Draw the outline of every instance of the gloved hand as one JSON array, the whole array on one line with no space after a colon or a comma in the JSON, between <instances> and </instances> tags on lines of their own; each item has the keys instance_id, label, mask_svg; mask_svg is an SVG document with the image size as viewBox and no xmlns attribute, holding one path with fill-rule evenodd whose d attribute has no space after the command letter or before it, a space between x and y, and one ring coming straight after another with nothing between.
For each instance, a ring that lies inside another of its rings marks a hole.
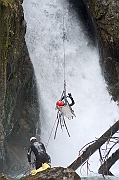
<instances>
[{"instance_id":1,"label":"gloved hand","mask_svg":"<svg viewBox=\"0 0 119 180\"><path fill-rule=\"evenodd\" d=\"M34 163L30 162L28 163L31 165Z\"/></svg>"},{"instance_id":2,"label":"gloved hand","mask_svg":"<svg viewBox=\"0 0 119 180\"><path fill-rule=\"evenodd\" d=\"M71 97L72 96L71 93L68 93L68 96Z\"/></svg>"}]
</instances>

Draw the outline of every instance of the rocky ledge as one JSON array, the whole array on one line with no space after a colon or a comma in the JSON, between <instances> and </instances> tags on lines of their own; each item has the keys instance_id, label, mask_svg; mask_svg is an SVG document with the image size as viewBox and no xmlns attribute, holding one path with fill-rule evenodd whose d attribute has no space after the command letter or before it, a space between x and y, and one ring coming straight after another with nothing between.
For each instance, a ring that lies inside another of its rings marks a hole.
<instances>
[{"instance_id":1,"label":"rocky ledge","mask_svg":"<svg viewBox=\"0 0 119 180\"><path fill-rule=\"evenodd\" d=\"M67 168L59 167L54 167L50 169L48 169L46 170L36 174L37 175L32 176L34 175L28 175L24 177L20 178L20 180L81 180L81 179L77 173L71 169ZM0 179L5 180L13 180L13 178L9 177L5 176L7 175L0 174Z\"/></svg>"}]
</instances>

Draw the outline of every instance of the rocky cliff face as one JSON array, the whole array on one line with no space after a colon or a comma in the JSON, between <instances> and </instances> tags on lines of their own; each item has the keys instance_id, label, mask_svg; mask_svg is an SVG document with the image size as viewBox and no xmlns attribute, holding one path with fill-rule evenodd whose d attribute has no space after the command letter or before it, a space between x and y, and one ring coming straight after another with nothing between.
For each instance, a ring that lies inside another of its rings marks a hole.
<instances>
[{"instance_id":1,"label":"rocky cliff face","mask_svg":"<svg viewBox=\"0 0 119 180\"><path fill-rule=\"evenodd\" d=\"M0 172L4 172L8 174L16 173L24 169L26 160L26 149L28 146L29 137L35 134L36 125L38 118L39 111L37 97L37 89L32 65L31 60L30 62L28 51L24 40L26 25L24 18L22 4L22 0L0 0ZM108 85L109 92L113 95L114 100L119 100L119 11L118 13L119 5L119 0L84 0L84 1L96 24L99 35L100 45L102 71L105 77L106 81Z\"/></svg>"},{"instance_id":2,"label":"rocky cliff face","mask_svg":"<svg viewBox=\"0 0 119 180\"><path fill-rule=\"evenodd\" d=\"M29 58L29 56L25 42L24 35L25 37L26 24L24 18L22 5L22 1L16 0L0 0L0 99L0 132L0 172L5 172L8 174L14 171L14 172L18 170L21 165L24 169L24 161L26 161L26 147L28 147L29 137L35 134L36 124L38 120L38 112L37 91L32 64ZM25 160L23 159L25 155Z\"/></svg>"},{"instance_id":3,"label":"rocky cliff face","mask_svg":"<svg viewBox=\"0 0 119 180\"><path fill-rule=\"evenodd\" d=\"M117 0L84 0L84 1L92 16L96 23L99 35L100 45L101 59L102 71L106 81L108 85L109 92L112 94L113 98L116 102L117 99L119 102L119 1Z\"/></svg>"}]
</instances>

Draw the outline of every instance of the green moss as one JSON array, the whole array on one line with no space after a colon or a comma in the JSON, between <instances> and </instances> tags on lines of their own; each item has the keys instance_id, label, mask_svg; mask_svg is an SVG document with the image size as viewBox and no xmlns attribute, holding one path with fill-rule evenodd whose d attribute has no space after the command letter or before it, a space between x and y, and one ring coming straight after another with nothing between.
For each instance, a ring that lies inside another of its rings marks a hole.
<instances>
[{"instance_id":1,"label":"green moss","mask_svg":"<svg viewBox=\"0 0 119 180\"><path fill-rule=\"evenodd\" d=\"M17 76L16 72L15 72L11 74L10 79L15 79Z\"/></svg>"},{"instance_id":2,"label":"green moss","mask_svg":"<svg viewBox=\"0 0 119 180\"><path fill-rule=\"evenodd\" d=\"M7 50L9 43L8 38L6 41L6 45L5 47Z\"/></svg>"},{"instance_id":3,"label":"green moss","mask_svg":"<svg viewBox=\"0 0 119 180\"><path fill-rule=\"evenodd\" d=\"M19 24L18 11L18 7L14 0L0 0L0 18L2 21L1 20L0 35L0 45L2 48L2 60L4 64L5 62L4 68L6 68L9 51L9 48L12 48L14 56L14 60L16 58L19 53L19 47L18 42L20 42ZM1 5L3 8L3 6L5 7L4 10L1 11ZM4 28L4 32L3 30Z\"/></svg>"},{"instance_id":4,"label":"green moss","mask_svg":"<svg viewBox=\"0 0 119 180\"><path fill-rule=\"evenodd\" d=\"M3 7L8 7L8 6L12 7L14 2L14 0L0 0L0 5Z\"/></svg>"},{"instance_id":5,"label":"green moss","mask_svg":"<svg viewBox=\"0 0 119 180\"><path fill-rule=\"evenodd\" d=\"M20 42L20 38L18 37L15 39L19 42Z\"/></svg>"},{"instance_id":6,"label":"green moss","mask_svg":"<svg viewBox=\"0 0 119 180\"><path fill-rule=\"evenodd\" d=\"M29 88L31 86L31 82L28 82L27 85Z\"/></svg>"},{"instance_id":7,"label":"green moss","mask_svg":"<svg viewBox=\"0 0 119 180\"><path fill-rule=\"evenodd\" d=\"M11 92L8 88L6 91L6 98L9 100L11 100Z\"/></svg>"},{"instance_id":8,"label":"green moss","mask_svg":"<svg viewBox=\"0 0 119 180\"><path fill-rule=\"evenodd\" d=\"M11 95L11 91L12 90L8 89L6 91L6 100L7 102L5 108L5 118L3 120L3 125L5 129L8 124L8 117L10 112L12 99Z\"/></svg>"},{"instance_id":9,"label":"green moss","mask_svg":"<svg viewBox=\"0 0 119 180\"><path fill-rule=\"evenodd\" d=\"M2 68L1 77L3 77L3 83L4 83L2 87L4 88L4 92L6 92L5 97L5 105L4 103L5 116L3 124L5 128L8 124L8 121L13 104L13 99L14 101L13 94L13 90L9 84L11 83L10 80L12 80L19 84L23 83L20 81L22 80L17 80L17 73L18 75L17 69L13 68L9 73L9 66L14 65L19 54L21 46L20 42L21 38L20 27L21 29L21 24L19 13L21 13L19 4L18 3L20 2L13 0L0 0L0 18L1 22L0 29L0 45L1 49L0 54L1 64ZM9 80L8 82L7 79L9 76ZM11 75L9 74L10 72L11 74ZM9 65L8 63L9 61Z\"/></svg>"}]
</instances>

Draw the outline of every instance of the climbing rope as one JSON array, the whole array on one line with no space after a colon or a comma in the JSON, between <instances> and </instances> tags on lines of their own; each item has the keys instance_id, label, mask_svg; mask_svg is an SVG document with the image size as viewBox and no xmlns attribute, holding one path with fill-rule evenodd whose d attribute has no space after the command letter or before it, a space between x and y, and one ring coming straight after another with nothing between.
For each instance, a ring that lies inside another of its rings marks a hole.
<instances>
[{"instance_id":1,"label":"climbing rope","mask_svg":"<svg viewBox=\"0 0 119 180\"><path fill-rule=\"evenodd\" d=\"M63 40L63 55L64 61L63 62L64 76L64 88L63 92L61 96L61 100L62 98L63 97L65 104L67 104L66 91L66 71L65 73L66 65L66 59L65 50L65 46L66 34L64 26L65 26L64 17L64 8L63 11L63 30L62 28L63 34L62 38ZM61 130L63 126L65 126L68 133L69 134L66 124L64 119L63 117L63 121L62 121L60 116L62 115L58 113L60 112L58 111L56 120L55 121L50 134L48 141L46 145L46 149L48 145L51 138L52 133L57 120L58 120L57 126L56 127L54 139L55 139L58 126L58 125L60 121L61 128Z\"/></svg>"},{"instance_id":2,"label":"climbing rope","mask_svg":"<svg viewBox=\"0 0 119 180\"><path fill-rule=\"evenodd\" d=\"M63 12L63 38L62 36L63 42L63 48L64 62L64 88L66 88L66 73L65 71L66 67L66 59L65 50L65 46L66 34L64 26L65 26L64 17L64 9Z\"/></svg>"},{"instance_id":3,"label":"climbing rope","mask_svg":"<svg viewBox=\"0 0 119 180\"><path fill-rule=\"evenodd\" d=\"M21 175L22 175L22 178L24 176L29 172L30 175L30 167L29 166L25 169L24 167L24 170L20 171L14 178L14 179L18 179L18 176Z\"/></svg>"},{"instance_id":4,"label":"climbing rope","mask_svg":"<svg viewBox=\"0 0 119 180\"><path fill-rule=\"evenodd\" d=\"M57 117L53 125L51 132L49 136L48 143L47 141L46 148L47 148L50 140L51 138L52 133L57 120Z\"/></svg>"},{"instance_id":5,"label":"climbing rope","mask_svg":"<svg viewBox=\"0 0 119 180\"><path fill-rule=\"evenodd\" d=\"M64 68L63 66L64 70L64 86L63 95L61 96L64 96L64 100L65 104L67 104L66 93L66 59L65 46L66 35L65 28L65 22L64 18L65 20L64 15L64 8L63 11L63 31L62 29L63 33L63 38L62 36L63 42L63 47L64 61Z\"/></svg>"}]
</instances>

